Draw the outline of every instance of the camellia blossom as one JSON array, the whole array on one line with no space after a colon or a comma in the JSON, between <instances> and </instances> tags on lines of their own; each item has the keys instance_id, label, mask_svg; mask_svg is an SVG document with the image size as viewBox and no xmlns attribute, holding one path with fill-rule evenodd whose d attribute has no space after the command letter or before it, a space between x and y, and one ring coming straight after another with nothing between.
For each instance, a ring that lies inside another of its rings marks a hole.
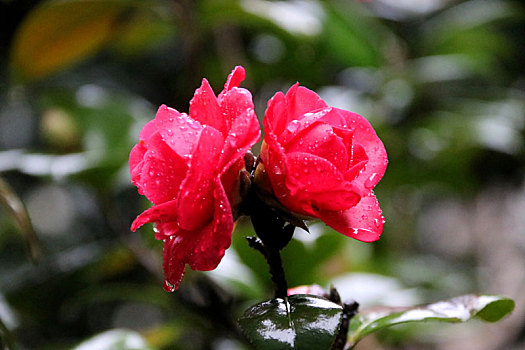
<instances>
[{"instance_id":1,"label":"camellia blossom","mask_svg":"<svg viewBox=\"0 0 525 350\"><path fill-rule=\"evenodd\" d=\"M207 80L203 79L201 87L197 89L190 103L189 115L163 105L159 108L155 118L144 126L139 136L139 142L130 152L129 165L132 182L138 187L138 191L149 199L154 205L136 218L132 225L133 232L144 224L156 222L156 238L164 241L164 252L165 290L172 291L177 289L188 263L193 270L212 270L218 265L230 244L233 227L233 213L239 205L239 171L244 167L243 156L260 137L259 123L255 114L251 95L248 90L238 87L245 76L244 68L237 66L228 78L224 89L217 98Z\"/></svg>"},{"instance_id":2,"label":"camellia blossom","mask_svg":"<svg viewBox=\"0 0 525 350\"><path fill-rule=\"evenodd\" d=\"M272 193L287 210L300 216L319 218L334 229L350 237L367 242L378 240L382 232L384 219L373 190L384 174L387 164L387 155L383 144L367 120L359 115L348 111L328 106L315 92L295 84L285 95L279 91L269 102L263 122L265 134L256 179L260 188L271 188Z\"/></svg>"}]
</instances>

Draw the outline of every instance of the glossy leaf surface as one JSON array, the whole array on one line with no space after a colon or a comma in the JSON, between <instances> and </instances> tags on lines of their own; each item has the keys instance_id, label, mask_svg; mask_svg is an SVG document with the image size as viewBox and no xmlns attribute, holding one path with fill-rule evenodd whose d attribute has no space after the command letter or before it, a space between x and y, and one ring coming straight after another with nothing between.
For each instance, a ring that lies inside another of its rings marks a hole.
<instances>
[{"instance_id":1,"label":"glossy leaf surface","mask_svg":"<svg viewBox=\"0 0 525 350\"><path fill-rule=\"evenodd\" d=\"M290 296L285 300L279 298L265 301L249 308L244 314L239 323L244 333L256 349L329 349L335 338L342 317L342 307L324 298L302 294Z\"/></svg>"},{"instance_id":2,"label":"glossy leaf surface","mask_svg":"<svg viewBox=\"0 0 525 350\"><path fill-rule=\"evenodd\" d=\"M366 336L378 330L388 327L403 323L433 320L452 323L465 322L471 319L476 318L489 322L496 322L511 312L514 308L515 304L513 300L502 296L484 295L465 295L458 297L422 306L405 308L383 307L366 310L353 318L350 324L348 339L349 344L354 345Z\"/></svg>"}]
</instances>

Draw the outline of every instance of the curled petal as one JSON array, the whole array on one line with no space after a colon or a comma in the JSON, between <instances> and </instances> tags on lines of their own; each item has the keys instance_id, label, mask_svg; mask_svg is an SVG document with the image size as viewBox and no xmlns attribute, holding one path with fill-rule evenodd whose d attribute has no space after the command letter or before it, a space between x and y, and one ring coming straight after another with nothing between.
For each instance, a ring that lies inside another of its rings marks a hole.
<instances>
[{"instance_id":1,"label":"curled petal","mask_svg":"<svg viewBox=\"0 0 525 350\"><path fill-rule=\"evenodd\" d=\"M217 99L210 85L206 79L202 79L201 87L196 90L193 98L190 102L190 117L204 125L209 125L222 132L226 132L226 127L224 119L220 113L219 106Z\"/></svg>"},{"instance_id":2,"label":"curled petal","mask_svg":"<svg viewBox=\"0 0 525 350\"><path fill-rule=\"evenodd\" d=\"M287 165L288 175L286 179L289 192L289 196L279 198L284 204L289 206L293 210L305 215L318 216L317 212L322 209L327 210L339 210L353 206L359 201L360 197L361 189L356 187L351 183L344 181L343 175L333 164L326 160L317 156L307 153L296 152L287 154Z\"/></svg>"},{"instance_id":3,"label":"curled petal","mask_svg":"<svg viewBox=\"0 0 525 350\"><path fill-rule=\"evenodd\" d=\"M301 133L290 142L286 147L286 152L307 152L327 160L337 167L341 172L346 172L348 164L348 154L345 146L341 138L334 133L332 128L330 125L322 123L317 123L306 132Z\"/></svg>"},{"instance_id":4,"label":"curled petal","mask_svg":"<svg viewBox=\"0 0 525 350\"><path fill-rule=\"evenodd\" d=\"M306 113L314 111L323 108L327 107L326 103L313 91L301 86L297 83L290 88L286 94L287 110L287 122L290 122L292 120L299 120L303 118Z\"/></svg>"},{"instance_id":5,"label":"curled petal","mask_svg":"<svg viewBox=\"0 0 525 350\"><path fill-rule=\"evenodd\" d=\"M186 176L181 185L180 193L178 201L179 225L186 230L191 231L203 226L211 219L213 211L213 178L218 177L217 160L219 157L224 140L222 134L218 131L211 127L207 126L202 130L198 144L191 158L188 170Z\"/></svg>"},{"instance_id":6,"label":"curled petal","mask_svg":"<svg viewBox=\"0 0 525 350\"><path fill-rule=\"evenodd\" d=\"M140 181L136 183L150 201L157 204L172 200L178 196L180 185L187 171L188 167L185 160L172 150L162 139L161 134L157 133L150 138L148 145L148 149L144 156L142 168L140 171Z\"/></svg>"},{"instance_id":7,"label":"curled petal","mask_svg":"<svg viewBox=\"0 0 525 350\"><path fill-rule=\"evenodd\" d=\"M292 194L302 190L317 192L326 191L338 187L343 180L343 176L339 170L330 162L322 158L308 153L300 152L287 153L287 165L289 185ZM325 180L330 178L330 182Z\"/></svg>"},{"instance_id":8,"label":"curled petal","mask_svg":"<svg viewBox=\"0 0 525 350\"><path fill-rule=\"evenodd\" d=\"M193 243L191 236L192 232L179 230L177 235L172 236L164 241L163 258L163 267L165 275L164 288L167 291L172 292L178 289L179 285L184 274L187 252L192 251Z\"/></svg>"},{"instance_id":9,"label":"curled petal","mask_svg":"<svg viewBox=\"0 0 525 350\"><path fill-rule=\"evenodd\" d=\"M199 237L188 262L193 270L209 271L216 268L224 255L225 251L231 244L231 237L233 229L233 220L231 208L229 204L227 196L218 179L214 191L214 210L213 221L204 229L200 232Z\"/></svg>"},{"instance_id":10,"label":"curled petal","mask_svg":"<svg viewBox=\"0 0 525 350\"><path fill-rule=\"evenodd\" d=\"M138 144L133 147L130 153L129 160L129 167L131 178L132 183L139 187L139 191L143 194L139 184L141 183L141 176L142 170L144 163L143 159L145 154L147 150L143 142L139 142Z\"/></svg>"},{"instance_id":11,"label":"curled petal","mask_svg":"<svg viewBox=\"0 0 525 350\"><path fill-rule=\"evenodd\" d=\"M203 127L199 122L192 119L188 116L164 105L162 105L158 111L155 119L160 135L161 133L163 141L179 155L186 158L189 158L196 143L199 139L199 135L203 128Z\"/></svg>"},{"instance_id":12,"label":"curled petal","mask_svg":"<svg viewBox=\"0 0 525 350\"><path fill-rule=\"evenodd\" d=\"M252 145L259 141L260 135L260 129L258 120L253 110L254 109L246 109L244 113L234 120L233 123L224 143L224 146L217 165L220 170L220 176L234 163L243 158L246 152L250 149Z\"/></svg>"},{"instance_id":13,"label":"curled petal","mask_svg":"<svg viewBox=\"0 0 525 350\"><path fill-rule=\"evenodd\" d=\"M157 125L155 120L150 120L141 130L141 131L139 135L139 140L142 141L147 141L154 133L158 131Z\"/></svg>"},{"instance_id":14,"label":"curled petal","mask_svg":"<svg viewBox=\"0 0 525 350\"><path fill-rule=\"evenodd\" d=\"M133 222L131 228L132 231L135 231L143 225L147 223L154 222L165 222L176 221L177 217L177 204L176 200L167 202L153 206L138 216Z\"/></svg>"},{"instance_id":15,"label":"curled petal","mask_svg":"<svg viewBox=\"0 0 525 350\"><path fill-rule=\"evenodd\" d=\"M235 87L230 90L223 92L219 98L220 108L220 116L224 121L226 130L231 132L231 128L237 118L245 118L254 116L257 121L254 111L254 107L251 93L247 90L243 88L237 88ZM227 132L222 132L226 136ZM259 129L258 125L256 129Z\"/></svg>"},{"instance_id":16,"label":"curled petal","mask_svg":"<svg viewBox=\"0 0 525 350\"><path fill-rule=\"evenodd\" d=\"M215 184L214 197L215 208L214 209L213 220L207 225L201 229L193 231L178 229L173 236L165 240L164 255L164 269L166 277L165 286L166 290L173 291L177 289L184 272L184 266L188 263L193 270L207 271L216 268L224 255L225 251L231 244L231 236L233 228L233 221L231 209L226 194L218 179ZM162 227L163 230L173 230L168 223L167 227Z\"/></svg>"},{"instance_id":17,"label":"curled petal","mask_svg":"<svg viewBox=\"0 0 525 350\"><path fill-rule=\"evenodd\" d=\"M387 154L384 145L378 137L375 131L367 120L359 115L345 110L334 108L334 112L343 116L346 120L350 128L353 132L353 144L358 144L366 153L367 162L365 168L357 177L354 181L361 183L368 189L374 188L384 175L388 163ZM354 155L350 161L353 165L362 161L363 155L354 150Z\"/></svg>"},{"instance_id":18,"label":"curled petal","mask_svg":"<svg viewBox=\"0 0 525 350\"><path fill-rule=\"evenodd\" d=\"M382 213L375 195L371 192L368 196L362 198L357 205L349 209L342 211L321 211L319 218L329 226L342 233L348 236L364 242L370 242L378 240L382 232L384 219Z\"/></svg>"},{"instance_id":19,"label":"curled petal","mask_svg":"<svg viewBox=\"0 0 525 350\"><path fill-rule=\"evenodd\" d=\"M245 79L245 69L241 66L236 66L233 70L229 75L225 84L224 88L226 91L239 86L241 82Z\"/></svg>"},{"instance_id":20,"label":"curled petal","mask_svg":"<svg viewBox=\"0 0 525 350\"><path fill-rule=\"evenodd\" d=\"M268 102L267 107L263 121L264 129L267 134L270 130L276 137L283 132L287 124L287 120L288 118L286 114L287 109L286 104L286 99L285 95L281 92L277 92Z\"/></svg>"}]
</instances>

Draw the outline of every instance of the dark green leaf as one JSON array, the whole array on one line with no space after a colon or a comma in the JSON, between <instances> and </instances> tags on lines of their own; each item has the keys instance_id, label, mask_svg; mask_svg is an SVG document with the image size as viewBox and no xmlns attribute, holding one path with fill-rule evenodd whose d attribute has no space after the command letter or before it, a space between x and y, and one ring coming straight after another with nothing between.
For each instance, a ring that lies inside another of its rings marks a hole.
<instances>
[{"instance_id":1,"label":"dark green leaf","mask_svg":"<svg viewBox=\"0 0 525 350\"><path fill-rule=\"evenodd\" d=\"M514 308L515 304L513 300L502 296L482 295L466 295L422 306L406 308L383 307L366 310L355 316L351 321L348 339L349 344L354 345L367 335L381 329L403 323L433 320L453 323L460 322L465 322L473 318L478 318L484 321L491 322L496 322L511 312Z\"/></svg>"},{"instance_id":2,"label":"dark green leaf","mask_svg":"<svg viewBox=\"0 0 525 350\"><path fill-rule=\"evenodd\" d=\"M249 308L238 322L251 343L258 349L301 349L305 350L312 349L329 349L335 338L342 317L342 307L324 298L311 295L293 295L284 300L279 298L265 301Z\"/></svg>"}]
</instances>

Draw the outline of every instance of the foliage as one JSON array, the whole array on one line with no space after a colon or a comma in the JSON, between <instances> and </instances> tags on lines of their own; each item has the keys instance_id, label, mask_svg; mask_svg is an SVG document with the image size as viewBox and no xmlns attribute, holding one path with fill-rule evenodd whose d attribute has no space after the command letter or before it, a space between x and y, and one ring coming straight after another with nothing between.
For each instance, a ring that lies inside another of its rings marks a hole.
<instances>
[{"instance_id":1,"label":"foliage","mask_svg":"<svg viewBox=\"0 0 525 350\"><path fill-rule=\"evenodd\" d=\"M436 1L424 8L423 2L349 1L178 0L174 1L64 0L60 1L1 1L0 13L5 16L0 59L0 172L10 191L2 191L3 202L24 203L39 241L41 260L35 267L27 257L26 243L36 250L29 220L22 211L0 208L0 343L3 347L69 349L101 333L127 328L155 349L242 349L248 346L234 322L248 306L269 297L270 285L266 263L259 253L248 248L244 237L254 232L242 221L237 224L232 246L216 272L187 272L187 284L174 294L162 292L161 244L154 241L148 225L133 235L128 229L134 217L151 204L139 198L128 179L127 158L142 126L152 119L158 106L164 103L182 111L205 75L213 86L221 86L225 75L238 63L247 70L246 85L253 93L259 119L264 115L264 102L277 90L285 89L297 81L320 94L327 104L357 112L368 118L384 143L389 156L389 169L375 191L387 220L381 240L371 245L351 241L320 224L311 225L309 234L298 229L291 243L281 253L290 286L334 283L343 297L357 299L365 311L370 305L412 305L477 291L505 294L518 300L515 312L502 327L491 325L504 338L491 348L519 348L524 315L520 305L524 262L511 250L523 246L520 204L524 165L524 72L520 54L525 46L523 6L517 1ZM426 337L419 337L409 328L391 328L374 336L376 347L400 348L409 343L418 343L427 348L448 347L451 335L437 334L431 324ZM470 324L461 325L469 344L484 340L485 332ZM476 216L487 196L493 204L510 197L508 204ZM502 217L507 221L495 228L489 225ZM480 235L484 227L491 227L489 234Z\"/></svg>"}]
</instances>

